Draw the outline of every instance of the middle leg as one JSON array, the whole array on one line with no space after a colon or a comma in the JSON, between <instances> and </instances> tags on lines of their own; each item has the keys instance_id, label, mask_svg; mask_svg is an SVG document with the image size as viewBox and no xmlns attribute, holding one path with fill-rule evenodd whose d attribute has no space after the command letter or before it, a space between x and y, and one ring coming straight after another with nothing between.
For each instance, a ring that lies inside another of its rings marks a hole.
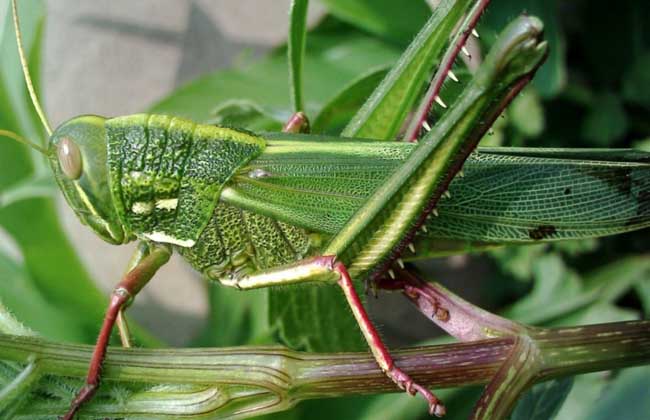
<instances>
[{"instance_id":1,"label":"middle leg","mask_svg":"<svg viewBox=\"0 0 650 420\"><path fill-rule=\"evenodd\" d=\"M444 415L446 411L444 406L436 396L426 388L418 384L397 366L369 317L355 289L351 278L344 264L336 260L335 256L320 256L303 260L296 263L245 276L219 280L221 284L243 290L311 282L336 283L342 290L364 337L374 357L382 371L402 389L406 390L409 394L414 395L418 392L427 400L430 413L440 417Z\"/></svg>"}]
</instances>

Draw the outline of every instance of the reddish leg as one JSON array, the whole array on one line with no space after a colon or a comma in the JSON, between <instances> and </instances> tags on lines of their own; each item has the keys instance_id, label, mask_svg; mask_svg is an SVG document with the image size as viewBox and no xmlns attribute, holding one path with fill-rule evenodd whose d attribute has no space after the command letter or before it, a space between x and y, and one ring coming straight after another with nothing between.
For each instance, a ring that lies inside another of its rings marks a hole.
<instances>
[{"instance_id":1,"label":"reddish leg","mask_svg":"<svg viewBox=\"0 0 650 420\"><path fill-rule=\"evenodd\" d=\"M355 318L380 368L401 388L413 395L419 392L425 397L429 404L429 413L441 416L445 414L445 409L441 402L427 389L414 382L410 377L397 367L370 320L354 288L349 274L344 264L336 261L334 255L314 257L260 272L235 278L218 279L221 284L243 290L311 282L317 282L330 283L337 282L343 291Z\"/></svg>"},{"instance_id":2,"label":"reddish leg","mask_svg":"<svg viewBox=\"0 0 650 420\"><path fill-rule=\"evenodd\" d=\"M405 389L409 394L414 395L418 392L428 401L430 413L439 417L443 416L446 412L444 405L440 402L436 396L427 389L414 382L409 376L396 366L388 350L383 343L367 314L355 290L351 279L345 267L342 263L338 262L334 264L333 269L340 274L339 286L341 287L364 336L376 360L380 367L401 389Z\"/></svg>"},{"instance_id":3,"label":"reddish leg","mask_svg":"<svg viewBox=\"0 0 650 420\"><path fill-rule=\"evenodd\" d=\"M92 355L85 385L80 390L72 402L69 410L61 419L66 420L72 420L82 405L93 397L99 385L102 364L104 360L111 333L119 314L148 282L160 267L168 261L171 253L170 249L163 246L153 245L150 253L143 258L133 269L128 272L114 290Z\"/></svg>"}]
</instances>

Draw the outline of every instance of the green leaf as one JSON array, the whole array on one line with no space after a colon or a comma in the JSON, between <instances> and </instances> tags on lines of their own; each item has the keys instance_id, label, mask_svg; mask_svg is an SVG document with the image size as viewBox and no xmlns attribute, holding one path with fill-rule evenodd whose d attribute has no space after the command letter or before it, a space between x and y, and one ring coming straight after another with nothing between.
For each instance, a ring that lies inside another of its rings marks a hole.
<instances>
[{"instance_id":1,"label":"green leaf","mask_svg":"<svg viewBox=\"0 0 650 420\"><path fill-rule=\"evenodd\" d=\"M556 420L590 420L587 414L593 404L600 399L602 394L608 383L608 378L609 372L598 372L574 377L574 384L563 404L556 416Z\"/></svg>"},{"instance_id":2,"label":"green leaf","mask_svg":"<svg viewBox=\"0 0 650 420\"><path fill-rule=\"evenodd\" d=\"M214 124L245 128L254 131L280 131L284 122L281 115L274 115L272 110L265 109L251 101L245 100L228 100L216 107L213 111L214 117L208 122Z\"/></svg>"},{"instance_id":3,"label":"green leaf","mask_svg":"<svg viewBox=\"0 0 650 420\"><path fill-rule=\"evenodd\" d=\"M307 285L301 288L274 289L271 293L269 304L271 324L272 328L277 331L283 342L294 349L303 349L323 352L364 350L368 347L362 336L358 325L351 314L341 290L335 285L327 285L321 286ZM357 291L362 297L364 292L357 287Z\"/></svg>"},{"instance_id":4,"label":"green leaf","mask_svg":"<svg viewBox=\"0 0 650 420\"><path fill-rule=\"evenodd\" d=\"M43 197L54 197L56 194L56 186L51 174L47 173L43 173L29 178L24 179L9 187L0 192L0 207L8 206L16 202L27 199Z\"/></svg>"},{"instance_id":5,"label":"green leaf","mask_svg":"<svg viewBox=\"0 0 650 420\"><path fill-rule=\"evenodd\" d=\"M589 413L584 417L593 420L600 420L620 418L623 412L626 419L641 419L646 418L650 412L650 366L644 366L644 367L625 369L614 379L603 394L590 408Z\"/></svg>"},{"instance_id":6,"label":"green leaf","mask_svg":"<svg viewBox=\"0 0 650 420\"><path fill-rule=\"evenodd\" d=\"M388 394L376 396L370 403L365 411L358 416L356 420L393 419L429 419L428 408L425 402L418 398L412 398L408 395L403 393L397 394ZM481 387L466 387L462 388L458 388L434 390L436 395L441 399L447 409L447 414L443 417L447 420L464 420L469 418L473 404L480 396Z\"/></svg>"},{"instance_id":7,"label":"green leaf","mask_svg":"<svg viewBox=\"0 0 650 420\"><path fill-rule=\"evenodd\" d=\"M306 20L309 0L292 0L290 14L290 22L287 53L288 52L289 67L290 87L293 109L296 112L304 110L303 95L303 85L302 81L303 77L303 62L306 40Z\"/></svg>"},{"instance_id":8,"label":"green leaf","mask_svg":"<svg viewBox=\"0 0 650 420\"><path fill-rule=\"evenodd\" d=\"M84 341L88 339L87 332L84 325L83 318L67 312L62 311L38 290L25 267L0 253L0 294L2 304L11 309L14 316L32 330L47 338L66 341Z\"/></svg>"},{"instance_id":9,"label":"green leaf","mask_svg":"<svg viewBox=\"0 0 650 420\"><path fill-rule=\"evenodd\" d=\"M525 246L508 246L490 251L490 255L497 260L501 269L518 280L523 281L530 281L533 277L533 268L537 259L547 252L548 246L544 244L539 245Z\"/></svg>"},{"instance_id":10,"label":"green leaf","mask_svg":"<svg viewBox=\"0 0 650 420\"><path fill-rule=\"evenodd\" d=\"M106 300L96 288L83 267L61 229L53 199L40 197L20 200L11 205L0 208L0 223L15 240L25 258L25 265L31 275L27 278L61 312L73 316L84 313L80 320L88 330L84 341L94 341L95 330L103 316L103 310ZM9 2L4 0L0 6L0 14L4 23L1 34L0 49L3 60L0 64L0 128L14 131L34 141L39 139L42 131L26 91L18 57ZM49 171L43 159L19 144L2 139L0 146L0 193L12 195L11 188L22 183L29 183L29 179L42 178L45 171ZM43 2L37 1L19 9L21 20L23 39L34 83L38 87L40 43L44 19ZM15 310L10 303L6 302L10 310ZM34 316L39 313L35 308Z\"/></svg>"},{"instance_id":11,"label":"green leaf","mask_svg":"<svg viewBox=\"0 0 650 420\"><path fill-rule=\"evenodd\" d=\"M263 416L258 420L330 420L332 417L332 413L336 413L336 416L345 419L356 419L363 414L367 407L377 397L373 396L361 396L345 397L346 396L333 399L322 399L302 401L298 406L289 411Z\"/></svg>"},{"instance_id":12,"label":"green leaf","mask_svg":"<svg viewBox=\"0 0 650 420\"><path fill-rule=\"evenodd\" d=\"M431 11L424 0L411 0L400 2L389 0L321 0L327 7L329 12L343 21L386 39L405 45L411 40L416 33L424 24Z\"/></svg>"},{"instance_id":13,"label":"green leaf","mask_svg":"<svg viewBox=\"0 0 650 420\"><path fill-rule=\"evenodd\" d=\"M576 325L583 325L604 323L635 320L639 318L638 311L628 309L616 306L610 303L595 301L594 303L561 316L547 323L546 326L551 327L558 327Z\"/></svg>"},{"instance_id":14,"label":"green leaf","mask_svg":"<svg viewBox=\"0 0 650 420\"><path fill-rule=\"evenodd\" d=\"M650 388L648 381L650 374L648 366L624 369L618 373L602 372L576 376L575 384L557 417L558 420L581 420L627 418L632 419L644 419L650 411L648 407L649 398L647 393Z\"/></svg>"},{"instance_id":15,"label":"green leaf","mask_svg":"<svg viewBox=\"0 0 650 420\"><path fill-rule=\"evenodd\" d=\"M279 120L286 121L292 113L287 87L287 60L286 49L281 48L265 58L245 67L216 72L198 80L174 92L152 107L151 112L172 114L182 116L201 122L212 120L211 110L227 101L244 101L255 104ZM330 32L326 27L310 33L309 44L305 54L304 74L318 74L318 76L304 80L304 90L309 93L306 103L306 110L309 115L316 115L334 94L372 68L385 66L395 61L399 52L392 46L348 28L341 28Z\"/></svg>"},{"instance_id":16,"label":"green leaf","mask_svg":"<svg viewBox=\"0 0 650 420\"><path fill-rule=\"evenodd\" d=\"M235 289L223 287L209 282L207 290L209 302L211 310L208 314L208 321L196 340L192 342L192 346L209 347L219 347L249 344L267 344L271 342L272 333L269 329L267 310L268 290L256 290L243 293Z\"/></svg>"},{"instance_id":17,"label":"green leaf","mask_svg":"<svg viewBox=\"0 0 650 420\"><path fill-rule=\"evenodd\" d=\"M585 276L585 292L590 293L597 294L599 300L606 302L614 302L634 287L641 284L647 283L650 278L650 258L643 256L630 256L605 266Z\"/></svg>"},{"instance_id":18,"label":"green leaf","mask_svg":"<svg viewBox=\"0 0 650 420\"><path fill-rule=\"evenodd\" d=\"M356 79L346 86L329 101L321 110L312 125L312 131L315 133L337 134L341 132L345 125L359 109L376 88L379 83L386 75L387 69L383 67L375 70L372 70Z\"/></svg>"},{"instance_id":19,"label":"green leaf","mask_svg":"<svg viewBox=\"0 0 650 420\"><path fill-rule=\"evenodd\" d=\"M547 323L553 321L553 325L577 325L587 323L609 322L636 318L637 314L633 311L619 309L612 305L618 298L646 279L650 269L650 260L644 257L630 257L601 267L586 275L583 282L575 273L567 269L563 261L557 255L548 255L538 258L534 264L535 282L532 292L504 312L504 316L532 324Z\"/></svg>"},{"instance_id":20,"label":"green leaf","mask_svg":"<svg viewBox=\"0 0 650 420\"><path fill-rule=\"evenodd\" d=\"M644 280L640 281L636 286L636 290L638 294L643 305L646 317L650 316L650 276Z\"/></svg>"},{"instance_id":21,"label":"green leaf","mask_svg":"<svg viewBox=\"0 0 650 420\"><path fill-rule=\"evenodd\" d=\"M545 255L536 260L533 266L535 281L532 292L502 313L505 317L529 324L538 324L563 315L586 305L590 302L590 296L583 296L579 276L567 269L563 261L556 255Z\"/></svg>"},{"instance_id":22,"label":"green leaf","mask_svg":"<svg viewBox=\"0 0 650 420\"><path fill-rule=\"evenodd\" d=\"M574 382L572 377L548 381L535 385L520 398L512 413L511 420L542 420L553 419L562 406L572 388Z\"/></svg>"},{"instance_id":23,"label":"green leaf","mask_svg":"<svg viewBox=\"0 0 650 420\"><path fill-rule=\"evenodd\" d=\"M431 70L442 55L452 32L471 7L473 2L466 0L444 0L434 11L430 18L379 86L343 131L342 135L346 137L358 137L382 140L390 140L395 139L407 116L428 79Z\"/></svg>"},{"instance_id":24,"label":"green leaf","mask_svg":"<svg viewBox=\"0 0 650 420\"><path fill-rule=\"evenodd\" d=\"M31 329L27 328L24 324L17 320L11 312L5 306L1 301L0 303L0 332L3 334L22 335L26 336L30 336L35 334Z\"/></svg>"}]
</instances>

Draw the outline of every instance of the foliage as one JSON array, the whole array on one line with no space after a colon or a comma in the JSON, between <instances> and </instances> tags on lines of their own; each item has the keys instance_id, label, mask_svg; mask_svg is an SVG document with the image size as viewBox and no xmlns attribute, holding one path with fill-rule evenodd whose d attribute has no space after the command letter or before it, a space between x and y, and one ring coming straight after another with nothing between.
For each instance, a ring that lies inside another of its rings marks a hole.
<instances>
[{"instance_id":1,"label":"foliage","mask_svg":"<svg viewBox=\"0 0 650 420\"><path fill-rule=\"evenodd\" d=\"M616 19L612 19L612 5L604 0L588 1L494 0L478 28L481 46L488 47L504 24L524 9L543 18L552 54L532 85L513 104L483 145L566 147L647 147L650 136L650 82L646 71L650 58L650 6L641 0L616 4ZM425 22L425 1L408 2L408 7L396 7L397 2L380 0L326 0L329 15L308 33L303 63L300 54L292 54L293 81L303 68L303 86L294 86L294 100L287 85L287 47L280 47L256 62L210 74L183 87L151 107L151 111L181 115L200 121L235 125L255 130L276 131L301 102L318 133L339 134ZM646 230L612 237L523 247L506 247L471 257L487 268L478 284L482 304L518 321L545 326L571 325L636 319L650 313L650 261ZM63 233L54 205L55 187L43 175L47 169L41 159L15 143L0 140L0 225L18 253L0 247L0 300L29 328L50 339L93 343L106 299L98 292ZM268 343L284 339L290 345L323 351L363 349L355 328L346 323L347 310L338 292L319 288L247 293L212 287L210 291L210 321L193 345L214 346ZM521 401L512 418L546 418L569 419L610 417L618 412L647 413L648 367L619 371L608 375L596 374L535 386ZM0 128L17 131L31 138L43 138L19 73L7 1L1 3ZM311 419L335 412L346 418L424 418L424 403L401 395L308 401L289 411L267 416L271 419ZM44 10L40 1L20 14L33 75L38 78ZM466 418L468 408L478 397L477 389L454 389L439 392L449 408L447 419ZM268 314L275 300L293 308L301 322L288 323ZM291 35L300 49L302 26L298 20ZM157 341L141 331L139 343L153 344ZM453 86L446 85L441 95L453 95ZM454 70L461 77L466 70L459 63ZM318 335L309 334L316 324Z\"/></svg>"}]
</instances>

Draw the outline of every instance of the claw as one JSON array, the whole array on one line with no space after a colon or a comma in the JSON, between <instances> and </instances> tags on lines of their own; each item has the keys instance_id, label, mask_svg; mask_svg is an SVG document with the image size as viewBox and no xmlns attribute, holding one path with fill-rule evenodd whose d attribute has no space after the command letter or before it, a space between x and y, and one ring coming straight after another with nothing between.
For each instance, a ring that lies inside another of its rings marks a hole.
<instances>
[{"instance_id":1,"label":"claw","mask_svg":"<svg viewBox=\"0 0 650 420\"><path fill-rule=\"evenodd\" d=\"M397 367L393 366L386 373L398 386L401 389L412 395L419 393L427 400L429 407L429 413L438 417L442 417L446 414L446 410L444 406L436 396L426 388L414 382L413 379Z\"/></svg>"},{"instance_id":2,"label":"claw","mask_svg":"<svg viewBox=\"0 0 650 420\"><path fill-rule=\"evenodd\" d=\"M407 382L406 387L406 392L412 396L415 396L417 392L417 390L413 388L413 382Z\"/></svg>"}]
</instances>

